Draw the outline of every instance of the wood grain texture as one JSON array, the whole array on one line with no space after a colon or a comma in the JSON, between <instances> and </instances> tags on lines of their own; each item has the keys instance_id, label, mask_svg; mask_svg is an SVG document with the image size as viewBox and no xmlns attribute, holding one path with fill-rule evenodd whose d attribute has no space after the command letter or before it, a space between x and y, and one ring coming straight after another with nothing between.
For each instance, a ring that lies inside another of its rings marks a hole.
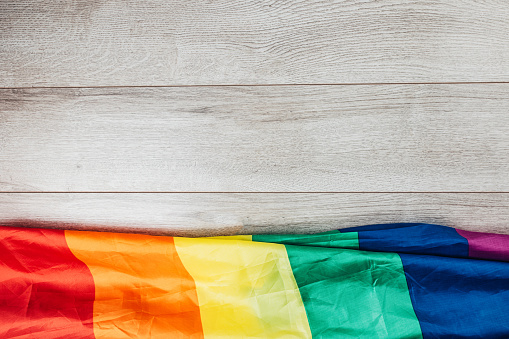
<instances>
[{"instance_id":1,"label":"wood grain texture","mask_svg":"<svg viewBox=\"0 0 509 339\"><path fill-rule=\"evenodd\" d=\"M63 89L32 89L0 90L0 191L42 191L215 192L505 192L509 192L509 84L485 84L478 85L305 86Z\"/></svg>"},{"instance_id":2,"label":"wood grain texture","mask_svg":"<svg viewBox=\"0 0 509 339\"><path fill-rule=\"evenodd\" d=\"M206 1L154 0L149 1L97 0L52 1L46 0L2 0L0 4L0 87L62 86L123 86L227 84L438 82L509 81L509 7L506 0L431 0L427 1L407 0L292 0L288 1L258 0L237 1L233 0Z\"/></svg>"},{"instance_id":3,"label":"wood grain texture","mask_svg":"<svg viewBox=\"0 0 509 339\"><path fill-rule=\"evenodd\" d=\"M309 233L375 223L412 222L435 223L467 230L509 234L509 194L502 193L482 194L467 194L437 193L433 194L391 193L382 194L368 193L313 194L285 193L203 194L195 193L105 194L91 193L75 194L27 193L1 193L0 198L0 224L75 229L111 230L115 231L194 236L271 233Z\"/></svg>"}]
</instances>

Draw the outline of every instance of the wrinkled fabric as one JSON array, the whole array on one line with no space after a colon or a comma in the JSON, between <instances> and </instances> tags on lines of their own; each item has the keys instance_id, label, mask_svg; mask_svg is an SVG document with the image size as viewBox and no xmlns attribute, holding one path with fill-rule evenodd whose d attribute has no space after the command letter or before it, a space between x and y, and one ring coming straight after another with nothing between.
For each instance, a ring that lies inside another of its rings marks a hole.
<instances>
[{"instance_id":1,"label":"wrinkled fabric","mask_svg":"<svg viewBox=\"0 0 509 339\"><path fill-rule=\"evenodd\" d=\"M391 224L365 226L309 235L262 235L206 238L179 238L130 234L70 231L27 228L0 227L0 338L357 338L509 338L509 236L463 231L443 226L426 224Z\"/></svg>"}]
</instances>

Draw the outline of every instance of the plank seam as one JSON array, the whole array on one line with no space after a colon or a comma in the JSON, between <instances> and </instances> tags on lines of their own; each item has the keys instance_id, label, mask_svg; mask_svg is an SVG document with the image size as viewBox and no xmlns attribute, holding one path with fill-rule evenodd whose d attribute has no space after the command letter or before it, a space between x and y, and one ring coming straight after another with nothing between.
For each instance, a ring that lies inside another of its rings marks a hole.
<instances>
[{"instance_id":1,"label":"plank seam","mask_svg":"<svg viewBox=\"0 0 509 339\"><path fill-rule=\"evenodd\" d=\"M509 191L257 191L253 192L247 191L0 191L0 194L509 194Z\"/></svg>"},{"instance_id":2,"label":"plank seam","mask_svg":"<svg viewBox=\"0 0 509 339\"><path fill-rule=\"evenodd\" d=\"M0 87L0 90L17 89L78 89L99 88L97 89L106 88L164 88L197 87L266 87L289 86L367 86L400 85L468 85L491 84L509 84L509 81L484 81L480 82L397 82L379 83L375 82L369 83L291 83L269 84L207 84L185 85L115 85L93 86L32 86L10 87Z\"/></svg>"}]
</instances>

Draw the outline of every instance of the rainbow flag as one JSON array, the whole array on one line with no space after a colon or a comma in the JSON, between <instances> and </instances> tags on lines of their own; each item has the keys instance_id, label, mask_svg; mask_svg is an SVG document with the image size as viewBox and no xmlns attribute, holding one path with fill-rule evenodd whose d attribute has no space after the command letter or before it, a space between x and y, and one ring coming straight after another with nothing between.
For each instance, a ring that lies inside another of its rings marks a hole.
<instances>
[{"instance_id":1,"label":"rainbow flag","mask_svg":"<svg viewBox=\"0 0 509 339\"><path fill-rule=\"evenodd\" d=\"M183 238L129 234L0 227L0 338L353 338L509 338L509 236L470 232L430 224L392 224L367 226L311 235L261 235L203 238Z\"/></svg>"}]
</instances>

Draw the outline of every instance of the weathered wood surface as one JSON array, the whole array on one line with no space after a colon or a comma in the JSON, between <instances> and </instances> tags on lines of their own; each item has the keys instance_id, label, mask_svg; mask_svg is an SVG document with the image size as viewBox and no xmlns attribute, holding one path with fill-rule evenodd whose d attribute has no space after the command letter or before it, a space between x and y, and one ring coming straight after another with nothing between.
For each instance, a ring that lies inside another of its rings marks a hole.
<instances>
[{"instance_id":1,"label":"weathered wood surface","mask_svg":"<svg viewBox=\"0 0 509 339\"><path fill-rule=\"evenodd\" d=\"M144 1L96 0L90 1L0 0L0 223L85 229L106 229L180 235L295 232L312 232L372 223L395 222L432 222L470 230L509 234L509 7L506 0L386 0L194 1L160 0Z\"/></svg>"},{"instance_id":2,"label":"weathered wood surface","mask_svg":"<svg viewBox=\"0 0 509 339\"><path fill-rule=\"evenodd\" d=\"M0 224L78 229L109 230L192 236L205 236L222 234L255 233L309 233L375 223L410 222L436 223L467 230L509 234L509 193L475 193L471 194L433 193L338 193L334 194L258 193L231 194L227 193L151 193L147 194L133 193L122 194L116 193L1 193L0 198Z\"/></svg>"},{"instance_id":3,"label":"weathered wood surface","mask_svg":"<svg viewBox=\"0 0 509 339\"><path fill-rule=\"evenodd\" d=\"M220 87L62 89L30 89L0 90L0 191L169 192L472 192L509 192L509 84L457 85L443 85Z\"/></svg>"},{"instance_id":4,"label":"weathered wood surface","mask_svg":"<svg viewBox=\"0 0 509 339\"><path fill-rule=\"evenodd\" d=\"M399 0L368 1L362 0L293 0L289 1L257 0L238 1L234 0L207 1L155 0L150 1L98 0L53 1L47 0L2 0L0 4L0 87L65 86L125 86L222 84L345 83L509 81L509 7L506 0L433 0L429 1Z\"/></svg>"}]
</instances>

